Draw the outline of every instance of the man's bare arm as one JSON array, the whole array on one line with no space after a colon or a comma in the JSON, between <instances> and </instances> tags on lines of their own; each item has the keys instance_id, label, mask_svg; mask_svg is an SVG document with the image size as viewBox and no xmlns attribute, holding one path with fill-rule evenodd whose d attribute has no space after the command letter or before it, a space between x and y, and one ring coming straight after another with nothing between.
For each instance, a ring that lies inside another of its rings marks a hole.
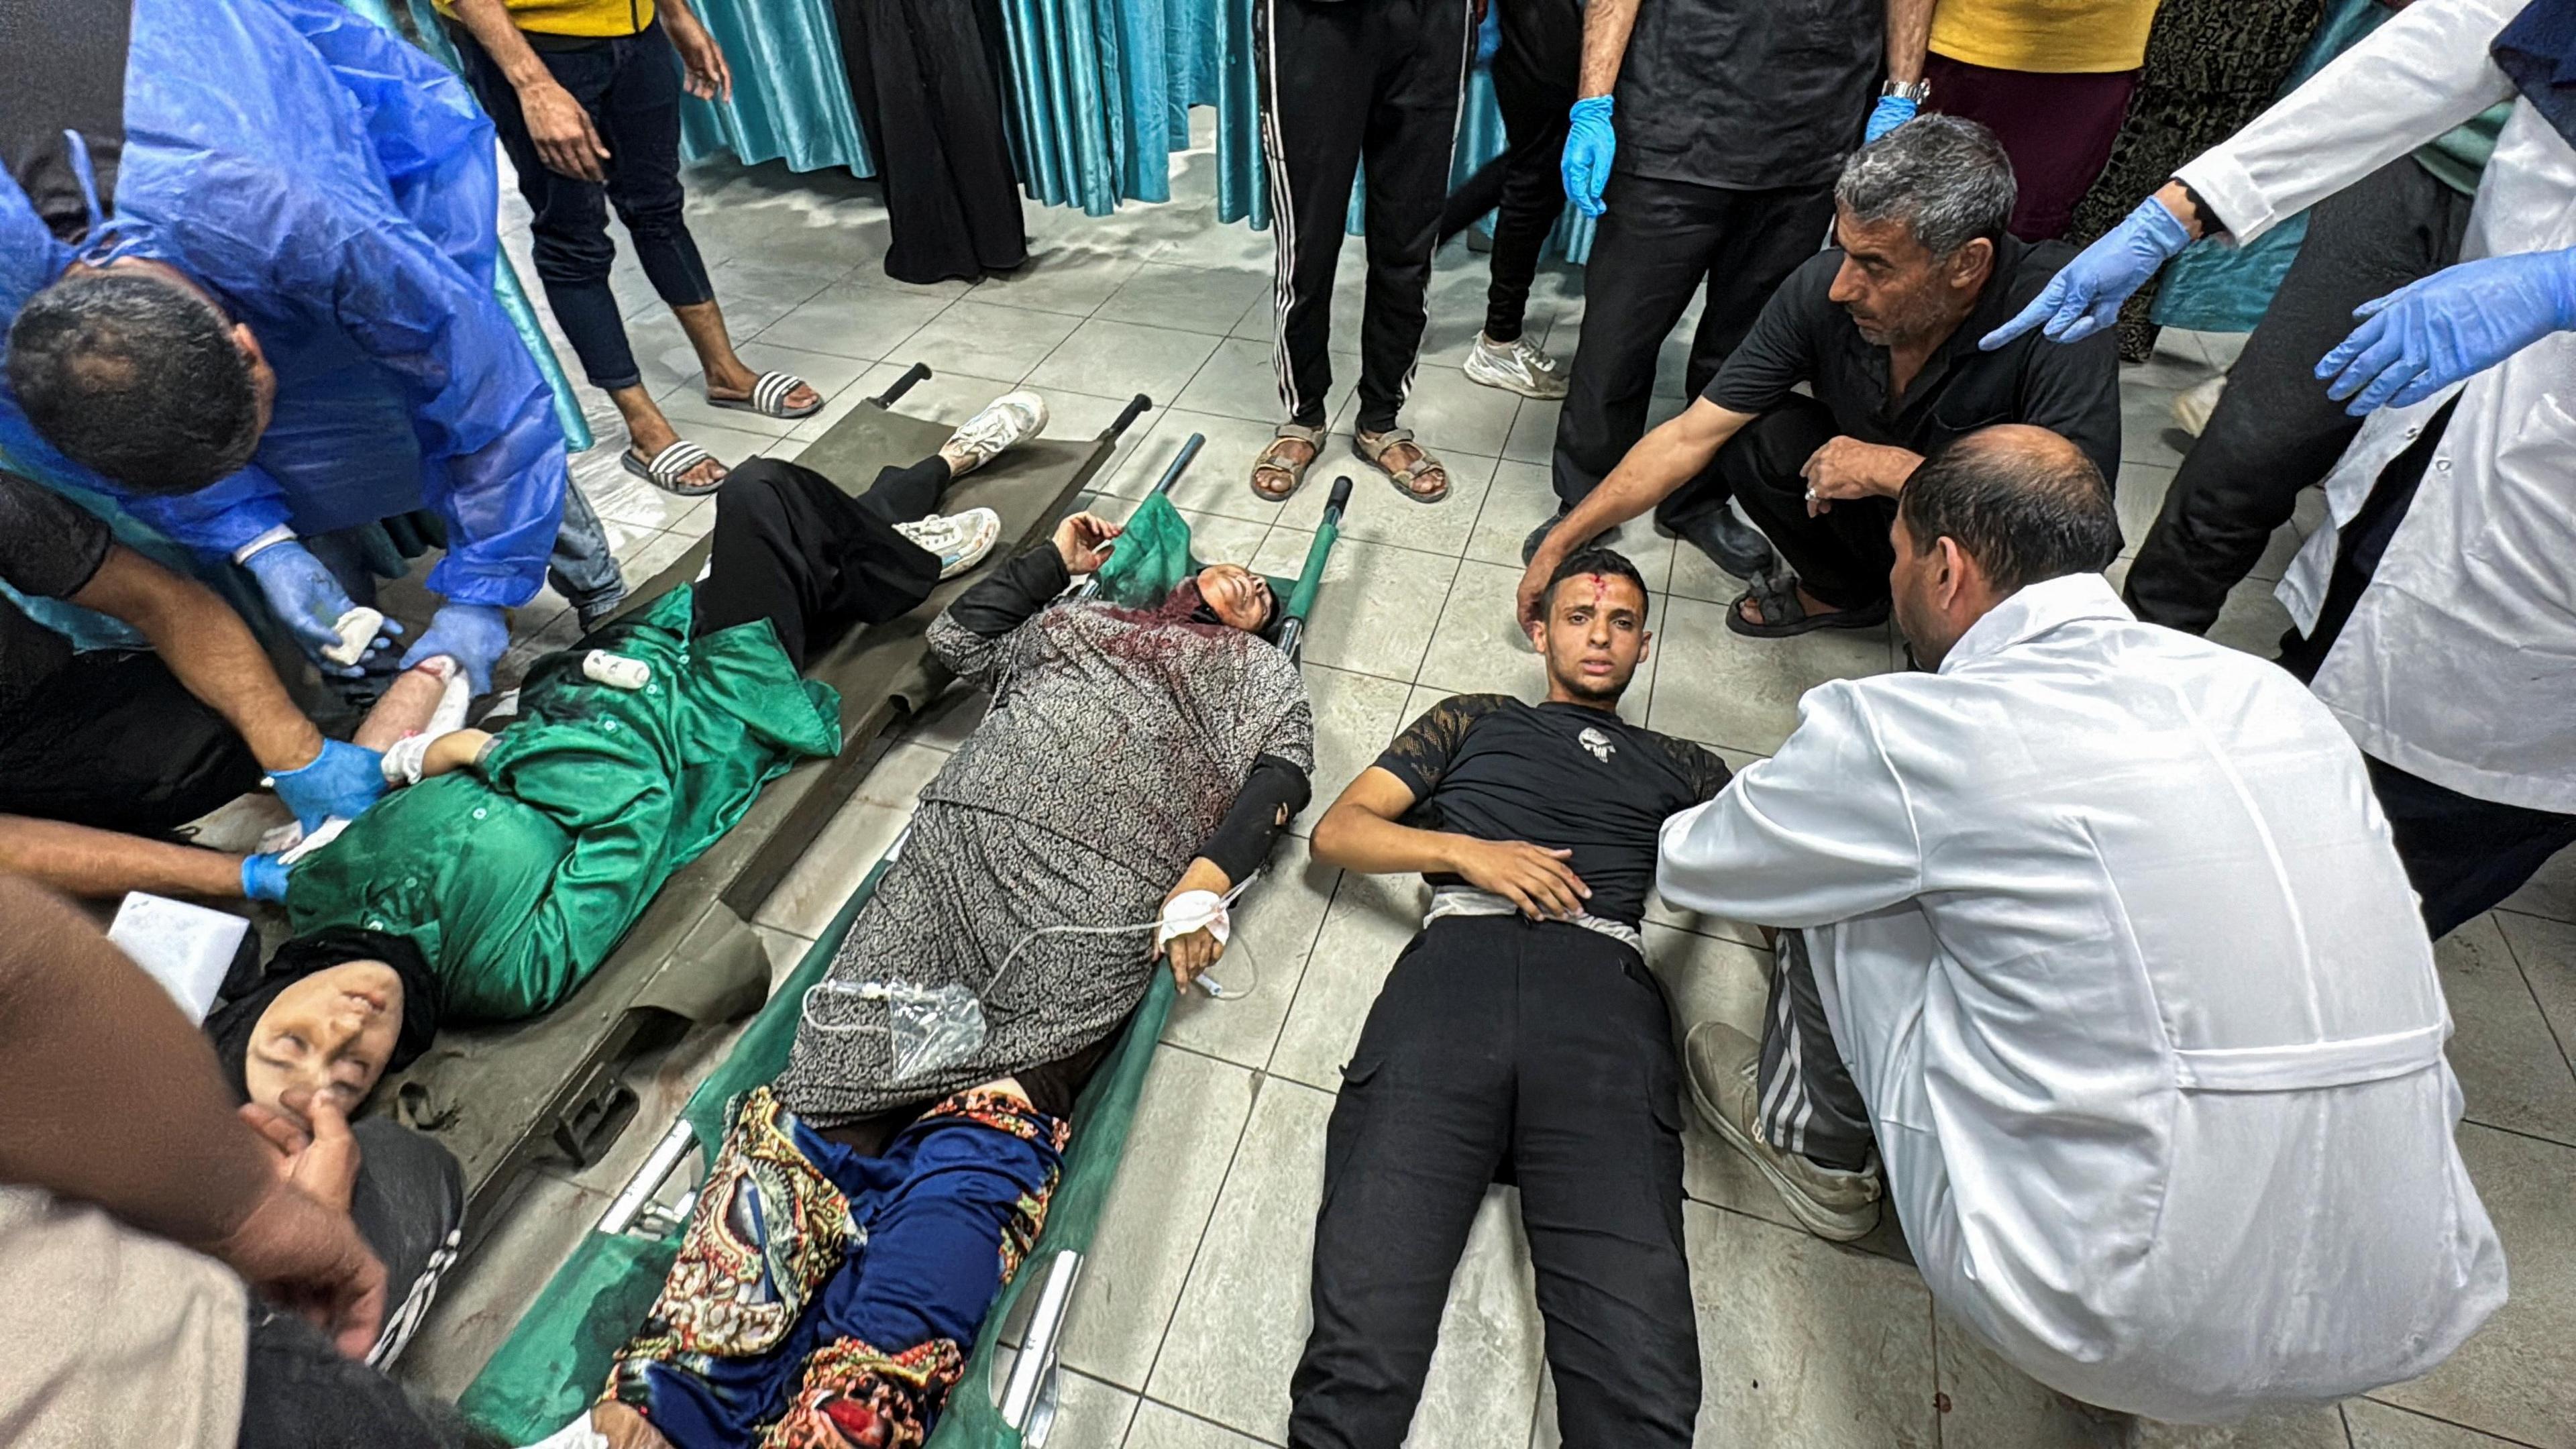
<instances>
[{"instance_id":1,"label":"man's bare arm","mask_svg":"<svg viewBox=\"0 0 2576 1449\"><path fill-rule=\"evenodd\" d=\"M1511 901L1533 918L1579 915L1590 892L1566 863L1570 851L1544 849L1525 842L1493 842L1455 833L1418 829L1398 822L1416 801L1412 790L1391 771L1373 765L1352 782L1317 824L1312 841L1313 855L1331 865L1371 874L1453 874Z\"/></svg>"},{"instance_id":2,"label":"man's bare arm","mask_svg":"<svg viewBox=\"0 0 2576 1449\"><path fill-rule=\"evenodd\" d=\"M1518 618L1525 623L1535 620L1548 577L1576 547L1652 509L1707 467L1718 450L1755 416L1722 408L1703 398L1694 401L1684 412L1649 431L1598 486L1559 523L1533 556L1519 588Z\"/></svg>"},{"instance_id":3,"label":"man's bare arm","mask_svg":"<svg viewBox=\"0 0 2576 1449\"><path fill-rule=\"evenodd\" d=\"M230 723L263 767L277 773L311 764L322 750L323 735L297 707L246 625L226 602L204 586L173 573L123 545L113 545L89 582L69 601L126 621L143 633L181 684Z\"/></svg>"},{"instance_id":4,"label":"man's bare arm","mask_svg":"<svg viewBox=\"0 0 2576 1449\"><path fill-rule=\"evenodd\" d=\"M454 0L453 9L458 21L491 58L517 94L531 140L545 166L558 173L593 182L605 181L604 161L610 156L586 110L557 82L518 29L501 0Z\"/></svg>"},{"instance_id":5,"label":"man's bare arm","mask_svg":"<svg viewBox=\"0 0 2576 1449\"><path fill-rule=\"evenodd\" d=\"M163 895L224 899L241 897L242 856L63 822L0 815L0 869L79 897L113 897L135 889Z\"/></svg>"},{"instance_id":6,"label":"man's bare arm","mask_svg":"<svg viewBox=\"0 0 2576 1449\"><path fill-rule=\"evenodd\" d=\"M1885 61L1889 80L1905 84L1922 79L1935 0L1887 0L1886 15Z\"/></svg>"},{"instance_id":7,"label":"man's bare arm","mask_svg":"<svg viewBox=\"0 0 2576 1449\"><path fill-rule=\"evenodd\" d=\"M1585 7L1579 89L1580 97L1608 96L1614 93L1640 0L1593 0Z\"/></svg>"}]
</instances>

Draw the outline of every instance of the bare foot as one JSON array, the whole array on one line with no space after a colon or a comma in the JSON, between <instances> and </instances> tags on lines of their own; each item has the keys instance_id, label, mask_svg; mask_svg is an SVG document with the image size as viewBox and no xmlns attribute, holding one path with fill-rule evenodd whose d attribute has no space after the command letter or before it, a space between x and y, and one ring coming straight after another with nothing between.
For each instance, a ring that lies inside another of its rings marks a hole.
<instances>
[{"instance_id":1,"label":"bare foot","mask_svg":"<svg viewBox=\"0 0 2576 1449\"><path fill-rule=\"evenodd\" d=\"M594 1406L591 1415L592 1425L610 1444L612 1449L674 1449L669 1441L650 1425L638 1411L622 1402L606 1401Z\"/></svg>"},{"instance_id":2,"label":"bare foot","mask_svg":"<svg viewBox=\"0 0 2576 1449\"><path fill-rule=\"evenodd\" d=\"M710 399L731 402L745 401L749 398L759 376L746 367L738 366L724 375L711 371L706 375L706 392ZM781 401L782 410L789 412L801 412L820 404L820 396L813 388L800 382Z\"/></svg>"},{"instance_id":3,"label":"bare foot","mask_svg":"<svg viewBox=\"0 0 2576 1449\"><path fill-rule=\"evenodd\" d=\"M647 465L665 449L679 440L679 434L657 412L652 418L631 421L629 428L632 455L639 464ZM709 487L722 481L729 471L720 460L709 457L681 474L678 480L682 487L695 488Z\"/></svg>"},{"instance_id":4,"label":"bare foot","mask_svg":"<svg viewBox=\"0 0 2576 1449\"><path fill-rule=\"evenodd\" d=\"M1283 502L1294 494L1302 481L1303 472L1319 455L1319 447L1299 437L1281 436L1272 439L1257 458L1251 481L1252 488L1263 500Z\"/></svg>"}]
</instances>

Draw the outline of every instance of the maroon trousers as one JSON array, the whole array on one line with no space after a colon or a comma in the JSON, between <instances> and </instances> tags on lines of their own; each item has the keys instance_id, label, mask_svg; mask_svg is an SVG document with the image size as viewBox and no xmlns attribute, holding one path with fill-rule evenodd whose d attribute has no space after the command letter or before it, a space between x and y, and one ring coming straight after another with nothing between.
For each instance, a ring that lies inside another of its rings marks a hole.
<instances>
[{"instance_id":1,"label":"maroon trousers","mask_svg":"<svg viewBox=\"0 0 2576 1449\"><path fill-rule=\"evenodd\" d=\"M2034 242L2059 237L2068 229L2074 209L2108 162L2140 72L2046 74L1993 69L1931 53L1926 59L1924 76L1931 82L1929 109L1977 121L1993 131L2012 160L2019 196L2008 228L2015 236Z\"/></svg>"}]
</instances>

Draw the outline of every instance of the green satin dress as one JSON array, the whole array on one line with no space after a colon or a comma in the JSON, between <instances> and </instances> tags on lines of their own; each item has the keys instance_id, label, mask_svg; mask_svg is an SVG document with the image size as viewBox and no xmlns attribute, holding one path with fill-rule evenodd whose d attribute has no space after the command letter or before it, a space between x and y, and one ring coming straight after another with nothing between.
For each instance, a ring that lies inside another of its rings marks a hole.
<instances>
[{"instance_id":1,"label":"green satin dress","mask_svg":"<svg viewBox=\"0 0 2576 1449\"><path fill-rule=\"evenodd\" d=\"M521 717L500 732L482 764L391 793L294 871L286 905L297 933L344 924L392 932L415 940L445 985L444 1019L463 1022L521 1019L551 1009L587 979L667 880L742 818L764 785L803 758L835 755L840 745L839 698L829 686L799 678L764 620L690 640L692 592L684 587L585 643L649 664L652 682L635 692L593 682L581 672L585 646L558 652L537 663L521 688Z\"/></svg>"}]
</instances>

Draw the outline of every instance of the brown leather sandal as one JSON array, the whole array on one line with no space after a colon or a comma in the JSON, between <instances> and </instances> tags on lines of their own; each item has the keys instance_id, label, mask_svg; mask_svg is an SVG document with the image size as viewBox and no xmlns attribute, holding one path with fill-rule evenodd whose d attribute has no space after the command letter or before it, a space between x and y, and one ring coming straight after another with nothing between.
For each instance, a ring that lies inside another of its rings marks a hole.
<instances>
[{"instance_id":1,"label":"brown leather sandal","mask_svg":"<svg viewBox=\"0 0 2576 1449\"><path fill-rule=\"evenodd\" d=\"M1385 473L1401 493L1413 501L1427 504L1441 502L1450 492L1450 483L1444 465L1417 442L1409 429L1398 427L1374 434L1362 432L1353 434L1353 450L1357 455ZM1401 468L1391 467L1387 461L1388 455L1404 445L1410 445L1416 455L1415 462Z\"/></svg>"},{"instance_id":2,"label":"brown leather sandal","mask_svg":"<svg viewBox=\"0 0 2576 1449\"><path fill-rule=\"evenodd\" d=\"M1298 491L1308 470L1319 457L1327 434L1326 427L1307 427L1290 422L1279 425L1273 439L1256 459L1251 479L1251 487L1257 497L1272 503L1284 503ZM1296 460L1281 445L1292 442L1304 443L1308 450L1306 459Z\"/></svg>"}]
</instances>

